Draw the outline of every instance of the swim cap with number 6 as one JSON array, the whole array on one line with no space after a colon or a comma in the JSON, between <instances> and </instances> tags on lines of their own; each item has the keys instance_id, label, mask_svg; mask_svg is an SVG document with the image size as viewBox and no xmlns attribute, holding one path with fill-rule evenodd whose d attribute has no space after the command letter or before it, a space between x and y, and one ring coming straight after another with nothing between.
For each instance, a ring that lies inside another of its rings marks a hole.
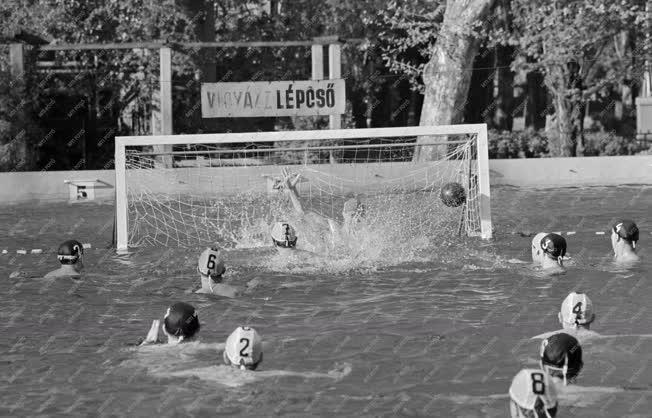
<instances>
[{"instance_id":1,"label":"swim cap with number 6","mask_svg":"<svg viewBox=\"0 0 652 418\"><path fill-rule=\"evenodd\" d=\"M224 362L228 365L238 366L243 369L255 370L263 358L262 347L262 340L259 334L252 327L240 326L231 333L227 340L224 352Z\"/></svg>"},{"instance_id":2,"label":"swim cap with number 6","mask_svg":"<svg viewBox=\"0 0 652 418\"><path fill-rule=\"evenodd\" d=\"M200 273L206 276L211 276L215 277L220 276L225 272L224 260L221 256L220 251L216 248L212 247L207 249L203 251L199 258L198 263L198 269Z\"/></svg>"}]
</instances>

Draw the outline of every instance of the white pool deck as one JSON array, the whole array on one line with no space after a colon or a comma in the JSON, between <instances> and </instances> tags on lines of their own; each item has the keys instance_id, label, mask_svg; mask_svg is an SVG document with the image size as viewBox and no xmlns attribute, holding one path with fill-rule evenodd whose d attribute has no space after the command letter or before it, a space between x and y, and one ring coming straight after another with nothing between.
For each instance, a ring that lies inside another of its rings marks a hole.
<instances>
[{"instance_id":1,"label":"white pool deck","mask_svg":"<svg viewBox=\"0 0 652 418\"><path fill-rule=\"evenodd\" d=\"M521 159L497 159L489 161L490 175L491 186L506 185L527 188L581 187L586 186L652 185L652 155L637 156ZM95 201L106 203L114 200L115 170L88 170L86 171L53 171L0 173L0 205L17 204L29 202L68 202L70 195L68 182L76 180L86 181L90 179L98 181L95 191ZM251 167L181 168L172 170L201 170L201 175L213 175L240 181L249 181L254 178L259 182L263 175L268 175L276 171L280 171L280 167L259 166ZM314 166L321 171L336 171L339 177L359 175L353 165L344 164ZM391 170L394 175L398 165L394 164L374 164L372 170L376 170L372 175L380 175L387 170ZM162 183L161 188L170 186Z\"/></svg>"}]
</instances>

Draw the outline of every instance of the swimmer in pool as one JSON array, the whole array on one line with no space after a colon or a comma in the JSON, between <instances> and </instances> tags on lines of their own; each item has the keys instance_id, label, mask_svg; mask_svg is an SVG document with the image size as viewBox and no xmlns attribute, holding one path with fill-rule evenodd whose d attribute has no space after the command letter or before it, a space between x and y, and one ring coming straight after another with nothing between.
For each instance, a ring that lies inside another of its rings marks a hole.
<instances>
[{"instance_id":1,"label":"swimmer in pool","mask_svg":"<svg viewBox=\"0 0 652 418\"><path fill-rule=\"evenodd\" d=\"M165 314L163 327L160 327L160 320L154 320L150 329L145 339L140 345L157 344L163 343L172 344L178 344L183 342L192 341L196 336L200 328L197 311L192 305L182 302L177 302L170 306ZM166 341L159 339L159 328L162 328L163 334L167 337Z\"/></svg>"},{"instance_id":2,"label":"swimmer in pool","mask_svg":"<svg viewBox=\"0 0 652 418\"><path fill-rule=\"evenodd\" d=\"M639 261L640 257L636 253L636 245L639 238L639 230L636 224L630 220L618 220L612 225L611 236L611 242L614 253L615 261L625 263Z\"/></svg>"},{"instance_id":3,"label":"swimmer in pool","mask_svg":"<svg viewBox=\"0 0 652 418\"><path fill-rule=\"evenodd\" d=\"M237 287L222 283L223 278L222 276L226 270L223 259L218 248L212 247L203 251L198 260L198 265L197 270L200 275L201 287L196 293L212 294L232 298L236 297L240 291Z\"/></svg>"},{"instance_id":4,"label":"swimmer in pool","mask_svg":"<svg viewBox=\"0 0 652 418\"><path fill-rule=\"evenodd\" d=\"M231 333L227 339L223 355L224 364L240 368L242 370L255 370L259 366L263 359L262 344L262 339L255 329L247 326L240 326Z\"/></svg>"},{"instance_id":5,"label":"swimmer in pool","mask_svg":"<svg viewBox=\"0 0 652 418\"><path fill-rule=\"evenodd\" d=\"M299 197L296 187L301 175L297 173L291 173L288 168L284 168L282 180L283 189L289 195L296 214L298 215L310 224L312 233L318 235L324 229L328 228L332 235L332 242L340 242L335 238L339 235L350 235L354 233L356 226L365 216L365 207L358 198L352 198L347 200L344 204L342 212L343 220L342 225L336 221L313 212L309 212L305 211Z\"/></svg>"},{"instance_id":6,"label":"swimmer in pool","mask_svg":"<svg viewBox=\"0 0 652 418\"><path fill-rule=\"evenodd\" d=\"M539 233L532 239L532 254L533 262L540 265L544 270L553 269L559 270L563 268L563 257L565 256L567 247L566 240L560 235L552 233Z\"/></svg>"},{"instance_id":7,"label":"swimmer in pool","mask_svg":"<svg viewBox=\"0 0 652 418\"><path fill-rule=\"evenodd\" d=\"M58 249L57 258L61 264L61 267L48 273L43 277L47 278L68 277L79 277L80 273L83 268L83 246L79 241L73 240L68 240L61 244Z\"/></svg>"},{"instance_id":8,"label":"swimmer in pool","mask_svg":"<svg viewBox=\"0 0 652 418\"><path fill-rule=\"evenodd\" d=\"M600 334L590 330L590 325L595 319L592 302L586 294L582 293L571 292L564 300L561 306L561 310L558 314L558 320L562 326L562 330L553 331L535 336L533 339L544 339L556 334L562 333L566 333L580 340L584 340L593 337L599 337Z\"/></svg>"},{"instance_id":9,"label":"swimmer in pool","mask_svg":"<svg viewBox=\"0 0 652 418\"><path fill-rule=\"evenodd\" d=\"M540 368L549 375L559 392L560 388L574 382L583 367L582 350L580 344L576 338L566 333L557 333L543 340L540 349Z\"/></svg>"},{"instance_id":10,"label":"swimmer in pool","mask_svg":"<svg viewBox=\"0 0 652 418\"><path fill-rule=\"evenodd\" d=\"M509 390L511 418L551 418L556 416L558 405L556 390L548 375L541 370L537 369L521 369L513 379Z\"/></svg>"}]
</instances>

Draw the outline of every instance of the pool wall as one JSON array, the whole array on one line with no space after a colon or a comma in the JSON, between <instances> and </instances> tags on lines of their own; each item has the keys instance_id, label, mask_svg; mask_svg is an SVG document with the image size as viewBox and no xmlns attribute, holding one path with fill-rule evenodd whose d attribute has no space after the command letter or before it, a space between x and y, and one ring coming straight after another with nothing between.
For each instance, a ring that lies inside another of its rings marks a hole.
<instances>
[{"instance_id":1,"label":"pool wall","mask_svg":"<svg viewBox=\"0 0 652 418\"><path fill-rule=\"evenodd\" d=\"M556 187L635 185L652 185L652 155L640 156L522 159L504 159L490 160L490 185L509 185L517 187L545 188ZM10 204L30 202L64 202L69 200L69 185L64 181L95 181L95 200L101 202L112 201L114 197L115 174L113 170L89 170L87 171L53 171L0 173L0 204ZM259 166L251 167L182 168L173 170L187 170L188 178L198 177L200 170L202 176L213 173L223 179L228 179L228 187L236 190L254 182L259 183L262 175L279 172L279 167ZM411 164L389 164L374 164L371 175L381 178L383 173L400 174L395 171L415 167ZM356 166L344 164L331 166L318 166L322 172L327 167L332 167L339 177L360 175ZM192 189L193 184L178 185L179 190ZM158 186L170 191L170 184L161 182Z\"/></svg>"}]
</instances>

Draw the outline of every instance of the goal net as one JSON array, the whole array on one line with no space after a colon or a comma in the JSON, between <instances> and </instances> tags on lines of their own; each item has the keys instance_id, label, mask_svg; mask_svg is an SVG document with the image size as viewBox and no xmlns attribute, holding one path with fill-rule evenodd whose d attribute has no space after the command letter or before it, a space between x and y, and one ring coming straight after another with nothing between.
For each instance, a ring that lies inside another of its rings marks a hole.
<instances>
[{"instance_id":1,"label":"goal net","mask_svg":"<svg viewBox=\"0 0 652 418\"><path fill-rule=\"evenodd\" d=\"M259 247L271 245L270 228L274 221L286 221L295 226L299 240L297 247L320 253L328 251L352 251L342 241L354 241L358 251L364 246L382 256L382 251L426 248L445 238L461 235L491 237L486 124L422 127L157 136L116 138L116 225L118 249L145 245L201 248L207 245L219 245L223 247ZM464 187L466 201L458 206L446 206L440 197L443 186L453 182ZM298 179L296 190L303 214L296 210L283 183L284 168ZM352 201L362 214L352 223L344 220L343 207L351 208ZM416 154L434 146L437 158L425 161ZM337 236L346 231L347 237Z\"/></svg>"}]
</instances>

